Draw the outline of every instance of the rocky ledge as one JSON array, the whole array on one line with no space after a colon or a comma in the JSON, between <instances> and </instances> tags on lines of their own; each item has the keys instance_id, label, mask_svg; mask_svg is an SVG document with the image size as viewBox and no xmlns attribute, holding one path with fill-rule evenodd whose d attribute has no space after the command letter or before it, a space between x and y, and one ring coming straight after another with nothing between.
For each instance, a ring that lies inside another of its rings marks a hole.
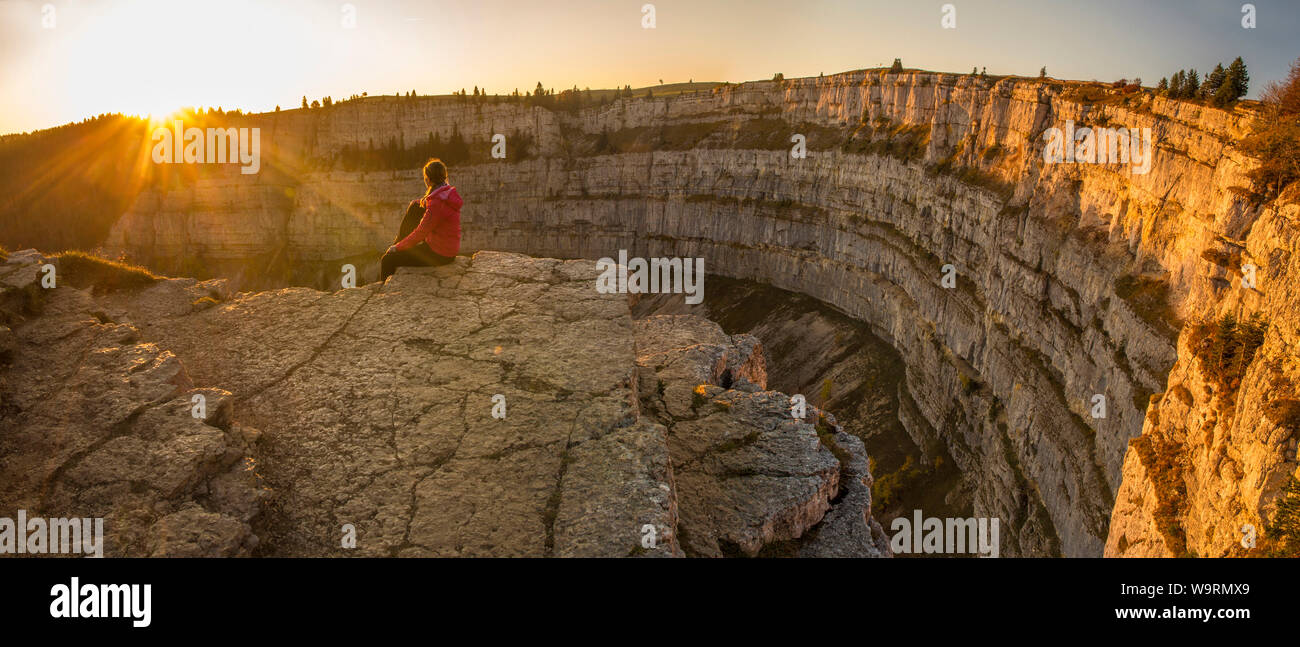
<instances>
[{"instance_id":1,"label":"rocky ledge","mask_svg":"<svg viewBox=\"0 0 1300 647\"><path fill-rule=\"evenodd\" d=\"M626 296L597 293L595 264L482 251L443 268L403 269L387 281L331 293L304 288L232 295L222 280L150 279L140 288L106 290L71 266L58 268L56 288L39 286L45 259L31 251L12 254L0 268L5 326L0 332L0 466L9 477L0 486L0 508L48 517L104 517L107 555L456 556L721 556L730 555L887 556L887 541L870 514L870 475L861 443L812 406L797 420L786 394L767 391L764 352L753 336L728 336L713 322L689 315L632 320Z\"/></svg>"}]
</instances>

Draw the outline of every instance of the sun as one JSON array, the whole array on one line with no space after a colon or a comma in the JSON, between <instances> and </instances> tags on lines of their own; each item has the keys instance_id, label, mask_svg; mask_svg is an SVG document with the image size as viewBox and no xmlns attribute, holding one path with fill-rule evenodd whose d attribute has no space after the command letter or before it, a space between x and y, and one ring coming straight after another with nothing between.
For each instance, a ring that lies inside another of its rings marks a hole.
<instances>
[{"instance_id":1,"label":"sun","mask_svg":"<svg viewBox=\"0 0 1300 647\"><path fill-rule=\"evenodd\" d=\"M168 107L149 110L138 116L147 119L151 126L156 126L168 124L176 117L182 115L183 109L178 107Z\"/></svg>"}]
</instances>

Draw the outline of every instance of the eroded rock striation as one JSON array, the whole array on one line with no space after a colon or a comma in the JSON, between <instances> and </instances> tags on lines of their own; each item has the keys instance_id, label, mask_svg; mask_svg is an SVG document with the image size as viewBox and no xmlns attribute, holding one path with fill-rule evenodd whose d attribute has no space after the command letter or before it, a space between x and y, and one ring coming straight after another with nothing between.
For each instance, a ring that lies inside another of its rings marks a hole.
<instances>
[{"instance_id":1,"label":"eroded rock striation","mask_svg":"<svg viewBox=\"0 0 1300 647\"><path fill-rule=\"evenodd\" d=\"M32 283L40 255L25 252L11 257L0 278L23 276L4 292L12 337L1 395L0 458L7 475L0 504L50 516L104 516L111 555L437 556L658 556L754 554L779 546L813 555L887 556L870 514L869 475L861 445L826 422L795 420L785 395L766 391L763 351L752 337L731 337L698 316L633 322L627 296L597 292L595 264L484 251L443 268L403 269L387 281L329 293L306 288L231 295L225 280L162 279L140 288L102 291L81 280L43 290ZM192 404L199 394L206 400L206 415L196 416Z\"/></svg>"}]
</instances>

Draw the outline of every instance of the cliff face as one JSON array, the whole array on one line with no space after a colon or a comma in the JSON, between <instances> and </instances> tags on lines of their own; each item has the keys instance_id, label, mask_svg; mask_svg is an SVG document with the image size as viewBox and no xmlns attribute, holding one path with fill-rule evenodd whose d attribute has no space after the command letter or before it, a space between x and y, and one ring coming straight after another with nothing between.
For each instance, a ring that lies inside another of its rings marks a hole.
<instances>
[{"instance_id":1,"label":"cliff face","mask_svg":"<svg viewBox=\"0 0 1300 647\"><path fill-rule=\"evenodd\" d=\"M224 280L164 279L136 289L109 291L85 286L77 267L57 262L61 283L53 289L38 288L42 257L26 251L0 266L0 314L11 327L0 328L0 464L15 475L0 488L0 506L42 516L104 516L107 555L438 556L662 556L747 554L776 550L813 555L888 556L883 534L870 515L870 474L861 444L811 407L808 420L792 418L787 395L767 390L763 350L753 337L725 335L715 324L693 316L632 321L626 296L598 293L594 263L485 252L443 268L403 269L386 282L329 293L303 288L231 295ZM206 412L195 414L193 397L206 396Z\"/></svg>"},{"instance_id":2,"label":"cliff face","mask_svg":"<svg viewBox=\"0 0 1300 647\"><path fill-rule=\"evenodd\" d=\"M1297 434L1300 430L1300 405L1295 344L1300 308L1293 286L1300 275L1297 241L1300 210L1295 203L1265 208L1242 240L1224 240L1224 246L1240 254L1242 263L1256 264L1255 287L1244 287L1241 274L1225 270L1210 275L1219 299L1203 302L1206 327L1187 326L1179 339L1179 357L1168 378L1167 390L1148 409L1143 435L1128 453L1123 464L1123 485L1119 492L1106 549L1107 556L1243 556L1265 548L1268 521L1274 518L1282 487L1297 474ZM1252 356L1222 363L1216 343L1226 336L1229 348L1255 316L1267 326ZM1235 334L1223 334L1225 317L1242 322Z\"/></svg>"},{"instance_id":3,"label":"cliff face","mask_svg":"<svg viewBox=\"0 0 1300 647\"><path fill-rule=\"evenodd\" d=\"M1234 149L1252 117L1157 98L1117 97L1081 84L920 73L890 74L877 70L779 82L744 83L697 95L629 101L567 114L517 106L444 106L388 99L314 112L261 117L286 157L316 157L387 134L407 141L459 131L484 147L493 133L527 132L540 159L495 161L454 168L451 177L466 199L464 248L507 250L554 257L685 256L706 258L706 272L759 281L821 299L869 325L907 361L903 397L914 405L903 421L911 435L941 440L963 473L977 515L1002 518L1005 555L1100 555L1115 519L1150 536L1157 524L1131 508L1120 488L1142 488L1128 441L1161 425L1146 412L1151 397L1188 370L1177 342L1183 321L1220 311L1229 302L1286 312L1262 295L1237 297L1227 278L1236 270L1213 260L1240 250L1271 274L1286 266L1272 237L1288 230L1290 219L1235 198L1252 162ZM216 272L260 272L290 261L289 279L329 284L345 261L373 273L374 254L388 244L404 205L420 188L416 172L348 173L300 173L287 181L231 176L165 195L147 194L117 223L105 248L167 270L193 257ZM1044 130L1067 123L1151 129L1154 156L1148 173L1134 174L1124 165L1043 163ZM1260 457L1257 490L1269 494L1281 473L1295 466ZM1262 355L1285 363L1286 328L1273 327ZM1246 417L1253 383L1246 379L1235 415ZM807 158L791 158L793 134L807 137ZM1197 480L1190 486L1216 497L1218 478ZM1095 394L1106 397L1105 418L1091 416ZM955 288L941 283L948 263L956 268Z\"/></svg>"}]
</instances>

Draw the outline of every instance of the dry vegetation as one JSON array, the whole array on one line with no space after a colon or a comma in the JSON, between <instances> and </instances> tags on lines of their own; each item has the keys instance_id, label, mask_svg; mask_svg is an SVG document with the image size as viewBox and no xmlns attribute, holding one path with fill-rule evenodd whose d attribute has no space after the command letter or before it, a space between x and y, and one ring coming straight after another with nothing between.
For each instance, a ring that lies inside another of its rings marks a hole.
<instances>
[{"instance_id":1,"label":"dry vegetation","mask_svg":"<svg viewBox=\"0 0 1300 647\"><path fill-rule=\"evenodd\" d=\"M1180 443L1148 432L1130 441L1130 445L1136 452L1157 497L1157 505L1153 515L1155 524L1169 551L1176 556L1187 556L1186 534L1180 521L1187 508L1187 489L1183 475L1186 465L1186 460Z\"/></svg>"},{"instance_id":2,"label":"dry vegetation","mask_svg":"<svg viewBox=\"0 0 1300 647\"><path fill-rule=\"evenodd\" d=\"M1214 386L1227 406L1231 406L1247 369L1253 360L1256 352L1263 343L1269 323L1257 313L1240 322L1233 314L1228 314L1213 322L1199 322L1192 327L1188 343L1200 363L1201 371L1207 381Z\"/></svg>"},{"instance_id":3,"label":"dry vegetation","mask_svg":"<svg viewBox=\"0 0 1300 647\"><path fill-rule=\"evenodd\" d=\"M77 288L92 288L97 292L105 292L142 287L155 283L162 278L142 267L107 259L78 251L65 251L52 257L57 267L58 280Z\"/></svg>"},{"instance_id":4,"label":"dry vegetation","mask_svg":"<svg viewBox=\"0 0 1300 647\"><path fill-rule=\"evenodd\" d=\"M1257 123L1255 131L1239 144L1240 149L1257 158L1261 165L1247 173L1254 186L1249 196L1254 202L1262 202L1281 196L1286 188L1300 178L1300 58L1292 64L1288 77L1284 80L1268 83L1260 97L1266 108L1264 114Z\"/></svg>"}]
</instances>

